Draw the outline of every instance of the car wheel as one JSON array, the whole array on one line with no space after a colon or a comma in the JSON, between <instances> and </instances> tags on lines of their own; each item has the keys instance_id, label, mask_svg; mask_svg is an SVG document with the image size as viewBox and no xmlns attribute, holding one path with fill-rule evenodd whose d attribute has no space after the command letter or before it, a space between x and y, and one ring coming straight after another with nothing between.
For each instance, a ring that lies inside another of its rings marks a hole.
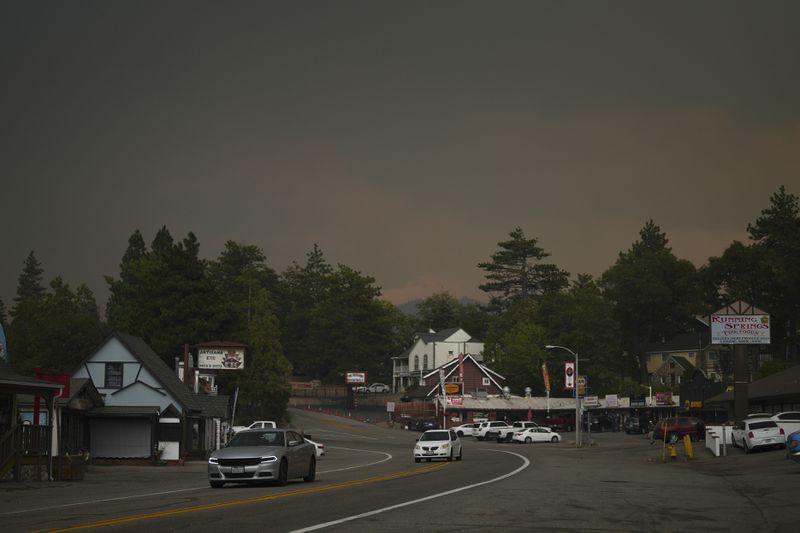
<instances>
[{"instance_id":1,"label":"car wheel","mask_svg":"<svg viewBox=\"0 0 800 533\"><path fill-rule=\"evenodd\" d=\"M463 431L458 431L457 434L459 437L460 438L464 436L464 435Z\"/></svg>"},{"instance_id":2,"label":"car wheel","mask_svg":"<svg viewBox=\"0 0 800 533\"><path fill-rule=\"evenodd\" d=\"M525 443L528 444L532 443L532 441L531 437L526 437L525 439Z\"/></svg>"},{"instance_id":3,"label":"car wheel","mask_svg":"<svg viewBox=\"0 0 800 533\"><path fill-rule=\"evenodd\" d=\"M308 472L306 476L302 479L306 482L311 482L315 481L316 473L316 457L312 456L309 462Z\"/></svg>"},{"instance_id":4,"label":"car wheel","mask_svg":"<svg viewBox=\"0 0 800 533\"><path fill-rule=\"evenodd\" d=\"M748 446L748 445L745 440L744 445L744 449L746 454L748 454L752 452L752 448Z\"/></svg>"},{"instance_id":5,"label":"car wheel","mask_svg":"<svg viewBox=\"0 0 800 533\"><path fill-rule=\"evenodd\" d=\"M285 459L280 462L279 471L277 481L278 486L285 486L288 480L288 463Z\"/></svg>"},{"instance_id":6,"label":"car wheel","mask_svg":"<svg viewBox=\"0 0 800 533\"><path fill-rule=\"evenodd\" d=\"M554 436L551 438L551 442L554 443L558 442L558 437Z\"/></svg>"},{"instance_id":7,"label":"car wheel","mask_svg":"<svg viewBox=\"0 0 800 533\"><path fill-rule=\"evenodd\" d=\"M213 488L222 488L224 484L224 482L218 481L210 481L210 486Z\"/></svg>"},{"instance_id":8,"label":"car wheel","mask_svg":"<svg viewBox=\"0 0 800 533\"><path fill-rule=\"evenodd\" d=\"M461 461L462 460L463 448L460 448L458 456L456 458L457 461Z\"/></svg>"},{"instance_id":9,"label":"car wheel","mask_svg":"<svg viewBox=\"0 0 800 533\"><path fill-rule=\"evenodd\" d=\"M447 461L450 462L452 461L454 456L453 453L453 449L451 448L449 456L448 455Z\"/></svg>"}]
</instances>

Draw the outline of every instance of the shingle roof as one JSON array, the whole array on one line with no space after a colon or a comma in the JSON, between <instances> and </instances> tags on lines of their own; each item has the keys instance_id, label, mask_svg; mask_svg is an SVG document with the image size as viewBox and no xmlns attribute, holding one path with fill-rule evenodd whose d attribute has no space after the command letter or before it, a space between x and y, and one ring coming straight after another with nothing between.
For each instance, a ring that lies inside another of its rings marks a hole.
<instances>
[{"instance_id":1,"label":"shingle roof","mask_svg":"<svg viewBox=\"0 0 800 533\"><path fill-rule=\"evenodd\" d=\"M0 360L0 387L3 387L16 390L20 392L38 393L43 394L57 393L62 385L56 383L42 380L32 377L22 375L18 373L4 360Z\"/></svg>"}]
</instances>

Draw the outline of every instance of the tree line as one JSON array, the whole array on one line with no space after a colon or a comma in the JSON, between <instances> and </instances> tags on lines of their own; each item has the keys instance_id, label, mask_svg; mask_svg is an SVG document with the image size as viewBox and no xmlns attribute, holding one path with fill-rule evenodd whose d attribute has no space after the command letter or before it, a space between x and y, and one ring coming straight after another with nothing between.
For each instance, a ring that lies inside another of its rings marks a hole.
<instances>
[{"instance_id":1,"label":"tree line","mask_svg":"<svg viewBox=\"0 0 800 533\"><path fill-rule=\"evenodd\" d=\"M543 394L542 364L550 365L554 390L560 387L562 376L554 370L566 357L543 349L548 344L567 346L586 358L580 369L590 375L592 392L630 394L646 379L645 351L648 346L686 330L698 315L705 315L739 298L773 314L771 352L781 364L797 362L797 326L800 315L800 211L797 197L782 187L770 197L770 205L747 227L749 243L735 242L700 268L674 255L666 235L653 220L647 221L636 239L598 279L585 274L572 275L546 260L550 255L518 227L497 244L498 250L478 266L486 280L479 288L488 295L488 304L463 303L445 291L421 300L415 317L382 300L375 279L343 264L331 265L315 244L302 263L294 262L280 274L270 267L261 248L228 240L216 260L201 260L199 243L193 232L177 242L163 226L148 245L138 229L130 238L116 277L106 278L111 293L103 317L92 293L85 284L73 289L59 277L43 285L43 269L32 251L26 258L10 311L0 300L0 318L6 328L12 365L29 376L36 365L53 372L72 372L113 329L140 336L170 365L184 345L211 340L240 341L248 346L248 363L242 372L224 372L220 380L224 392L240 386L243 416L282 416L289 396L288 380L291 374L341 384L345 370L362 369L377 379L391 376L391 358L409 347L415 331L460 327L486 343L485 360L507 378L515 393L531 386L535 394Z\"/></svg>"}]
</instances>

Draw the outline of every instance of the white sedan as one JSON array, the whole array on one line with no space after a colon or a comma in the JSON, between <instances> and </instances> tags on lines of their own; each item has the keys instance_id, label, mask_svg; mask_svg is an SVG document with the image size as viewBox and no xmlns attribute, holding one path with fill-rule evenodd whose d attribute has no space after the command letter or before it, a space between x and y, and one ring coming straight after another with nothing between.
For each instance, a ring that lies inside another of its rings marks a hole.
<instances>
[{"instance_id":1,"label":"white sedan","mask_svg":"<svg viewBox=\"0 0 800 533\"><path fill-rule=\"evenodd\" d=\"M742 447L748 453L756 448L765 448L770 447L785 448L785 432L774 420L763 418L761 419L746 419L732 429L732 443L734 447Z\"/></svg>"},{"instance_id":2,"label":"white sedan","mask_svg":"<svg viewBox=\"0 0 800 533\"><path fill-rule=\"evenodd\" d=\"M423 459L429 462L435 458L441 458L450 461L454 459L458 460L462 460L462 444L457 434L452 430L429 430L424 432L414 445L413 455L415 462L419 462Z\"/></svg>"},{"instance_id":3,"label":"white sedan","mask_svg":"<svg viewBox=\"0 0 800 533\"><path fill-rule=\"evenodd\" d=\"M523 443L542 442L551 442L555 443L561 441L561 437L558 433L554 432L549 428L543 427L534 427L528 428L513 434L512 441L515 442Z\"/></svg>"},{"instance_id":4,"label":"white sedan","mask_svg":"<svg viewBox=\"0 0 800 533\"><path fill-rule=\"evenodd\" d=\"M459 437L468 436L473 436L473 431L479 427L480 423L467 423L455 427L449 428L456 432Z\"/></svg>"}]
</instances>

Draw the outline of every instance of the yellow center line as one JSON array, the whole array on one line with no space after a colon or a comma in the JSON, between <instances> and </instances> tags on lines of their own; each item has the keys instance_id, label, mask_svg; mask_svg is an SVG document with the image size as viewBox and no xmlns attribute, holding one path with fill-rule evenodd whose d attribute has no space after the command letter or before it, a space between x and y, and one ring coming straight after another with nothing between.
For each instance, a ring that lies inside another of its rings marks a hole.
<instances>
[{"instance_id":1,"label":"yellow center line","mask_svg":"<svg viewBox=\"0 0 800 533\"><path fill-rule=\"evenodd\" d=\"M269 495L210 504L206 504L163 511L110 519L81 524L60 528L41 530L36 533L70 531L109 526L149 519L158 518L193 512L222 508L245 504L269 501L290 496L320 492L388 480L417 474L426 473L443 467L450 463L444 462L429 465L419 468L397 472L389 474L325 485L312 486L307 488L286 491Z\"/></svg>"}]
</instances>

